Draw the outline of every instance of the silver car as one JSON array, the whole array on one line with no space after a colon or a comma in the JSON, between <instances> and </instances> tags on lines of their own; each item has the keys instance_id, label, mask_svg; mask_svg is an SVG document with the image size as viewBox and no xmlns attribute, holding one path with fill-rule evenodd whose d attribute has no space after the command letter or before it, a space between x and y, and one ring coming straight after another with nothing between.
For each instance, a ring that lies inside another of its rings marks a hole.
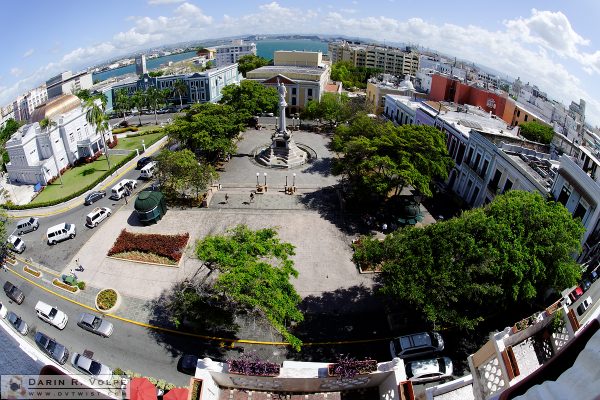
<instances>
[{"instance_id":1,"label":"silver car","mask_svg":"<svg viewBox=\"0 0 600 400\"><path fill-rule=\"evenodd\" d=\"M112 333L114 329L113 324L101 318L89 313L82 313L77 324L77 325L86 330L104 337L109 337Z\"/></svg>"},{"instance_id":2,"label":"silver car","mask_svg":"<svg viewBox=\"0 0 600 400\"><path fill-rule=\"evenodd\" d=\"M7 319L11 325L16 331L25 336L28 332L28 326L18 315L11 311L7 313Z\"/></svg>"},{"instance_id":3,"label":"silver car","mask_svg":"<svg viewBox=\"0 0 600 400\"><path fill-rule=\"evenodd\" d=\"M112 377L112 369L109 367L97 361L78 353L74 353L71 359L71 362L74 367L82 372L90 375L96 378L105 379Z\"/></svg>"},{"instance_id":4,"label":"silver car","mask_svg":"<svg viewBox=\"0 0 600 400\"><path fill-rule=\"evenodd\" d=\"M451 360L447 357L439 357L441 358L436 358L414 361L406 363L405 366L407 378L415 383L419 383L430 382L448 378L451 378L453 371L453 365Z\"/></svg>"}]
</instances>

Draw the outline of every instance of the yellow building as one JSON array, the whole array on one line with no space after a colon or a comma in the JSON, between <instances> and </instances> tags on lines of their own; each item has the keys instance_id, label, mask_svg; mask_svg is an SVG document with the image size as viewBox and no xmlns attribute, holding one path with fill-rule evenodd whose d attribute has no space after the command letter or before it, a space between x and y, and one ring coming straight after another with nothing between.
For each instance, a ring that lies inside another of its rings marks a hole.
<instances>
[{"instance_id":1,"label":"yellow building","mask_svg":"<svg viewBox=\"0 0 600 400\"><path fill-rule=\"evenodd\" d=\"M515 102L515 107L511 125L515 126L523 123L524 122L528 122L535 121L540 123L544 125L552 127L552 125L548 124L544 119L526 108L519 102Z\"/></svg>"},{"instance_id":2,"label":"yellow building","mask_svg":"<svg viewBox=\"0 0 600 400\"><path fill-rule=\"evenodd\" d=\"M404 49L388 46L381 46L350 43L344 41L340 42L330 42L328 45L328 51L332 63L343 61L348 61L357 67L378 68L384 73L400 76L410 75L415 76L419 68L419 53L408 47Z\"/></svg>"},{"instance_id":3,"label":"yellow building","mask_svg":"<svg viewBox=\"0 0 600 400\"><path fill-rule=\"evenodd\" d=\"M322 94L326 91L330 76L330 65L322 60L322 52L276 51L274 54L274 65L270 66L264 66L248 72L245 78L259 82L266 86L270 86L275 87L279 81L285 85L287 89L286 100L288 104L287 110L292 114L299 112L311 100L320 100Z\"/></svg>"},{"instance_id":4,"label":"yellow building","mask_svg":"<svg viewBox=\"0 0 600 400\"><path fill-rule=\"evenodd\" d=\"M415 92L414 86L410 80L405 80L399 83L395 83L376 79L372 79L367 82L366 101L373 106L373 112L378 115L383 113L385 105L385 96L389 94L393 95L410 96L417 98L426 98L426 94Z\"/></svg>"}]
</instances>

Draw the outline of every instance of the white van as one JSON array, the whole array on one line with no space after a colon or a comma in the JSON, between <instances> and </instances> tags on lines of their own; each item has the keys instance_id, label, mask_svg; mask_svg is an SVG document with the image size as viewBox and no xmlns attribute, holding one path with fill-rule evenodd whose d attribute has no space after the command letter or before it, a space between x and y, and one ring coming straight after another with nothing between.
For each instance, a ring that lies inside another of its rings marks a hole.
<instances>
[{"instance_id":1,"label":"white van","mask_svg":"<svg viewBox=\"0 0 600 400\"><path fill-rule=\"evenodd\" d=\"M107 207L97 207L91 212L86 216L86 225L91 228L96 227L98 224L111 215L111 209Z\"/></svg>"},{"instance_id":2,"label":"white van","mask_svg":"<svg viewBox=\"0 0 600 400\"><path fill-rule=\"evenodd\" d=\"M67 325L68 319L67 315L63 312L59 310L55 307L49 305L39 300L35 307L36 312L39 318L62 330Z\"/></svg>"},{"instance_id":3,"label":"white van","mask_svg":"<svg viewBox=\"0 0 600 400\"><path fill-rule=\"evenodd\" d=\"M152 178L157 166L157 162L153 161L143 167L140 172L140 178L146 179L150 179Z\"/></svg>"},{"instance_id":4,"label":"white van","mask_svg":"<svg viewBox=\"0 0 600 400\"><path fill-rule=\"evenodd\" d=\"M122 198L127 190L133 190L137 185L137 181L130 179L124 179L117 183L111 190L111 194L110 198L114 200L118 200Z\"/></svg>"},{"instance_id":5,"label":"white van","mask_svg":"<svg viewBox=\"0 0 600 400\"><path fill-rule=\"evenodd\" d=\"M17 222L16 230L19 235L24 235L22 234L37 230L39 226L39 219L35 217L28 217L30 218L23 219Z\"/></svg>"},{"instance_id":6,"label":"white van","mask_svg":"<svg viewBox=\"0 0 600 400\"><path fill-rule=\"evenodd\" d=\"M50 227L47 231L47 236L48 244L53 245L60 241L74 238L76 235L76 228L74 224L63 223Z\"/></svg>"}]
</instances>

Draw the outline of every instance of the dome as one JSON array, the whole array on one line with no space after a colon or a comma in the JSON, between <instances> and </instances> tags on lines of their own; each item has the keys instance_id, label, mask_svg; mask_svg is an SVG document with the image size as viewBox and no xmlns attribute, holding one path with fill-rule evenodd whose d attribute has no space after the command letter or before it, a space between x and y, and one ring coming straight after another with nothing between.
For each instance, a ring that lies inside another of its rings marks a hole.
<instances>
[{"instance_id":1,"label":"dome","mask_svg":"<svg viewBox=\"0 0 600 400\"><path fill-rule=\"evenodd\" d=\"M39 122L45 118L51 119L60 115L71 111L81 106L81 101L77 96L70 94L65 94L46 102L46 103L39 106L34 110L30 118L29 122Z\"/></svg>"},{"instance_id":2,"label":"dome","mask_svg":"<svg viewBox=\"0 0 600 400\"><path fill-rule=\"evenodd\" d=\"M147 212L152 210L158 206L163 198L163 194L159 192L147 191L143 191L139 193L139 194L135 202L135 209L139 212Z\"/></svg>"}]
</instances>

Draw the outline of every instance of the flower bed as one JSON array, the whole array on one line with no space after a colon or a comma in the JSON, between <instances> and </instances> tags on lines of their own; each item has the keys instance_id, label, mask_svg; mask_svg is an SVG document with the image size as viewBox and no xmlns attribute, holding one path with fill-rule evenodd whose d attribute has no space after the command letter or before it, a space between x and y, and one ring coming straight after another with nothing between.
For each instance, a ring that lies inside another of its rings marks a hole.
<instances>
[{"instance_id":1,"label":"flower bed","mask_svg":"<svg viewBox=\"0 0 600 400\"><path fill-rule=\"evenodd\" d=\"M261 360L256 356L248 355L244 355L236 360L228 360L229 373L256 376L277 376L280 372L280 365L275 363Z\"/></svg>"},{"instance_id":2,"label":"flower bed","mask_svg":"<svg viewBox=\"0 0 600 400\"><path fill-rule=\"evenodd\" d=\"M202 388L202 380L200 380L195 378L191 378L192 382L191 387L192 388L191 393L190 400L200 400Z\"/></svg>"},{"instance_id":3,"label":"flower bed","mask_svg":"<svg viewBox=\"0 0 600 400\"><path fill-rule=\"evenodd\" d=\"M54 286L56 286L60 288L68 291L72 293L74 293L78 291L78 288L67 284L55 278L52 282Z\"/></svg>"},{"instance_id":4,"label":"flower bed","mask_svg":"<svg viewBox=\"0 0 600 400\"><path fill-rule=\"evenodd\" d=\"M164 257L175 263L179 262L189 239L189 233L174 235L148 234L140 234L127 232L124 228L107 255L127 258L128 253L136 252L154 254L160 257ZM144 261L136 258L132 258L140 261Z\"/></svg>"},{"instance_id":5,"label":"flower bed","mask_svg":"<svg viewBox=\"0 0 600 400\"><path fill-rule=\"evenodd\" d=\"M368 374L377 370L377 360L356 360L350 357L340 357L337 362L328 366L328 376L338 376L344 378L351 378L357 375Z\"/></svg>"},{"instance_id":6,"label":"flower bed","mask_svg":"<svg viewBox=\"0 0 600 400\"><path fill-rule=\"evenodd\" d=\"M24 272L25 272L32 275L36 277L40 277L41 276L41 272L32 269L27 266L26 266L23 268Z\"/></svg>"},{"instance_id":7,"label":"flower bed","mask_svg":"<svg viewBox=\"0 0 600 400\"><path fill-rule=\"evenodd\" d=\"M111 289L102 289L96 297L96 305L100 310L105 311L112 309L116 305L117 299L117 294L115 290Z\"/></svg>"}]
</instances>

